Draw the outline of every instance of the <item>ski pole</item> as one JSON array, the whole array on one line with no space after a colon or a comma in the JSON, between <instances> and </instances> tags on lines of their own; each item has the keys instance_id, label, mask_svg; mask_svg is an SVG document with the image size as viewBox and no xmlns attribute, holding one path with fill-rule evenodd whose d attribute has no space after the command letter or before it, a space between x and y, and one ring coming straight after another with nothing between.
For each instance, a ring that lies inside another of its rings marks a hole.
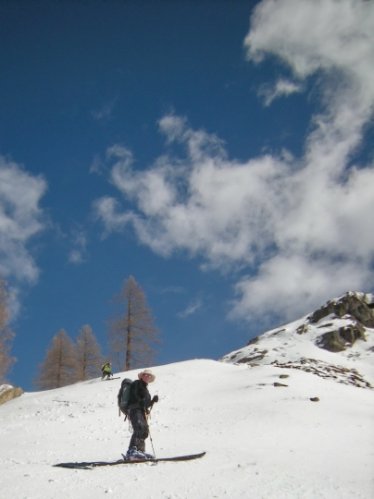
<instances>
[{"instance_id":1,"label":"ski pole","mask_svg":"<svg viewBox=\"0 0 374 499\"><path fill-rule=\"evenodd\" d=\"M148 427L149 433L149 435L151 444L154 457L156 458L156 455L154 447L152 438L151 433L149 428Z\"/></svg>"},{"instance_id":2,"label":"ski pole","mask_svg":"<svg viewBox=\"0 0 374 499\"><path fill-rule=\"evenodd\" d=\"M144 412L144 413L147 423L148 428L148 432L151 444L154 457L156 457L152 437L150 430L150 425L149 427L148 419L150 419L151 413L151 412L153 405L152 405L147 413L147 411Z\"/></svg>"}]
</instances>

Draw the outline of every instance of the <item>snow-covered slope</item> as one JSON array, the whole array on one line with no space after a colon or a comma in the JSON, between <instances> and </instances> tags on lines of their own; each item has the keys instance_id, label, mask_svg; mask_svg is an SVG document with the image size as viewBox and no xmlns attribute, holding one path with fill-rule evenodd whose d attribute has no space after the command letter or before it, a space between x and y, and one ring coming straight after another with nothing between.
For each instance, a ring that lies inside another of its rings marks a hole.
<instances>
[{"instance_id":1,"label":"snow-covered slope","mask_svg":"<svg viewBox=\"0 0 374 499\"><path fill-rule=\"evenodd\" d=\"M102 468L89 471L54 468L51 464L63 461L108 460L117 459L127 447L130 435L127 424L118 415L115 399L121 379L103 382L98 379L54 390L25 394L0 406L0 496L18 499L114 498L165 499L238 498L367 499L374 497L373 471L374 467L374 390L343 384L302 371L268 365L252 368L245 364L234 364L204 360L196 360L153 368L157 378L150 391L159 395L160 401L154 408L150 425L156 454L162 456L206 450L204 459L192 462L148 464ZM136 372L125 374L135 378Z\"/></svg>"},{"instance_id":2,"label":"snow-covered slope","mask_svg":"<svg viewBox=\"0 0 374 499\"><path fill-rule=\"evenodd\" d=\"M296 321L267 332L252 340L247 346L226 355L223 359L226 362L247 364L251 366L262 365L275 365L281 368L289 368L303 370L327 378L361 387L374 387L374 320L373 295L355 292L351 292L328 302L316 311Z\"/></svg>"}]
</instances>

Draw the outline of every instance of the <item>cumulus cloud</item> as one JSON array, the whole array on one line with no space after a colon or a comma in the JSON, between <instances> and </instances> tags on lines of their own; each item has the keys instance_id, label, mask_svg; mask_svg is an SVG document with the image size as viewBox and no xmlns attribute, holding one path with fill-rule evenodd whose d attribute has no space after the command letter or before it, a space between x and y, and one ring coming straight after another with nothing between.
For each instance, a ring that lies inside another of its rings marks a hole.
<instances>
[{"instance_id":1,"label":"cumulus cloud","mask_svg":"<svg viewBox=\"0 0 374 499\"><path fill-rule=\"evenodd\" d=\"M374 36L373 32L374 12L374 3L363 0L317 0L313 3L306 0L286 0L279 2L272 0L264 0L256 8L251 20L250 30L245 39L248 59L259 62L270 54L274 55L287 64L297 78L301 81L318 72L323 73L322 89L324 93L325 110L321 118L323 123L327 121L349 133L369 118L373 111L374 91L374 67L372 63L374 55ZM351 125L348 118L354 118Z\"/></svg>"},{"instance_id":2,"label":"cumulus cloud","mask_svg":"<svg viewBox=\"0 0 374 499\"><path fill-rule=\"evenodd\" d=\"M167 139L182 142L188 152L185 158L162 157L153 167L145 171L134 171L120 159L113 165L111 180L126 198L136 201L138 212L121 212L120 203L114 198L103 198L97 201L97 210L108 229L119 229L128 222L132 222L141 240L158 253L167 256L176 250L186 250L192 254L204 253L212 266L220 266L233 261L251 262L260 247L264 247L271 240L272 224L270 216L274 200L268 197L268 183L282 184L282 172L289 168L283 161L266 156L243 164L228 160L218 139L201 130L193 131L184 119L174 116L166 116L160 122L160 131L165 131L163 125L166 121L175 123L175 128L167 131ZM275 187L271 194L275 199L279 193Z\"/></svg>"},{"instance_id":3,"label":"cumulus cloud","mask_svg":"<svg viewBox=\"0 0 374 499\"><path fill-rule=\"evenodd\" d=\"M177 250L201 257L213 268L241 270L242 274L236 286L237 298L233 305L232 316L252 319L270 312L282 318L292 318L336 294L351 289L366 289L373 280L374 236L374 171L373 164L355 164L351 156L362 142L366 126L372 117L374 102L374 34L374 6L372 2L344 0L340 1L264 0L255 10L245 42L248 58L257 63L271 54L287 65L298 82L306 86L311 75L318 73L318 87L321 100L318 113L312 119L303 157L295 159L292 154L268 155L237 161L229 158L222 140L204 130L194 130L183 116L166 115L158 123L170 150L174 143L184 147L185 153L176 157L170 153L159 158L145 171L135 171L131 153L120 146L111 149L111 181L122 195L122 201L111 196L96 201L97 212L108 230L121 230L130 223L142 242L161 255L168 256ZM279 88L272 98L287 90ZM133 209L129 210L125 203L131 202Z\"/></svg>"},{"instance_id":4,"label":"cumulus cloud","mask_svg":"<svg viewBox=\"0 0 374 499\"><path fill-rule=\"evenodd\" d=\"M271 324L274 320L281 321L289 321L294 320L304 314L313 310L316 305L320 305L326 298L331 298L346 290L359 290L371 286L372 274L367 268L354 258L341 260L333 258L331 254L313 259L310 255L297 253L289 254L280 252L274 257L263 262L255 276L245 276L236 284L235 289L237 300L233 304L230 314L231 318L247 318L252 317L261 318L263 322Z\"/></svg>"},{"instance_id":5,"label":"cumulus cloud","mask_svg":"<svg viewBox=\"0 0 374 499\"><path fill-rule=\"evenodd\" d=\"M28 244L32 237L44 229L45 223L42 210L39 205L40 201L46 190L47 186L43 177L31 175L16 163L0 156L0 276L18 283L26 282L33 283L38 279L39 270L29 249ZM12 293L16 296L17 292L13 289Z\"/></svg>"}]
</instances>

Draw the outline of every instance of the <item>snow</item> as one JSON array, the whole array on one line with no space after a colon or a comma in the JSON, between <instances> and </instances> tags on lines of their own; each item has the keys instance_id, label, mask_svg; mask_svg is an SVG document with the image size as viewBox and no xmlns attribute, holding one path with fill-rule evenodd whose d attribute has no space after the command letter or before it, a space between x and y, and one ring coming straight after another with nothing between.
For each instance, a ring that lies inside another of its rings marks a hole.
<instances>
[{"instance_id":1,"label":"snow","mask_svg":"<svg viewBox=\"0 0 374 499\"><path fill-rule=\"evenodd\" d=\"M157 457L206 451L206 456L196 461L109 467L90 470L71 470L52 467L54 463L66 461L115 460L127 449L130 436L128 424L119 416L115 398L123 377L136 377L137 372L121 373L121 379L110 381L93 380L50 391L27 393L0 406L0 496L21 499L126 497L148 499L254 498L367 499L374 497L373 471L374 467L374 390L343 384L302 371L266 365L252 367L202 359L155 367L156 381L150 385L151 395L158 394L161 401L155 405L150 423L151 434ZM289 386L274 387L275 381ZM313 397L319 397L318 403L309 400ZM147 440L147 451L153 450Z\"/></svg>"},{"instance_id":2,"label":"snow","mask_svg":"<svg viewBox=\"0 0 374 499\"><path fill-rule=\"evenodd\" d=\"M265 365L277 362L296 362L302 359L316 359L320 362L334 366L338 365L348 369L354 369L360 372L370 384L374 385L374 364L373 360L374 344L374 329L365 328L366 336L365 340L358 339L344 351L336 353L325 350L317 346L318 340L323 333L330 330L336 330L341 326L347 326L356 322L347 318L334 318L327 316L314 325L307 322L306 316L299 320L267 332L260 336L256 342L226 355L223 360L227 362L244 362L258 353L260 358L255 358L253 362ZM296 332L299 327L307 324L307 331L302 334Z\"/></svg>"}]
</instances>

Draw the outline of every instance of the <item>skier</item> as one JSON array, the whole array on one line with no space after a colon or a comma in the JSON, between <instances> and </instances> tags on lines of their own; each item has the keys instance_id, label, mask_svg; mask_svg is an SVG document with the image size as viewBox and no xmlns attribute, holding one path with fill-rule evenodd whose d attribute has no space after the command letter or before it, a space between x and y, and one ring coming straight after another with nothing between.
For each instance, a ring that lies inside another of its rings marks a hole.
<instances>
[{"instance_id":1,"label":"skier","mask_svg":"<svg viewBox=\"0 0 374 499\"><path fill-rule=\"evenodd\" d=\"M111 379L109 378L113 377L111 363L110 361L106 361L101 367L102 375L101 379L104 380L105 378L107 379Z\"/></svg>"},{"instance_id":2,"label":"skier","mask_svg":"<svg viewBox=\"0 0 374 499\"><path fill-rule=\"evenodd\" d=\"M145 441L149 435L149 430L147 418L154 403L158 402L158 396L156 395L151 399L147 385L155 380L155 376L150 370L146 369L138 374L138 379L131 384L130 391L128 409L128 416L132 426L133 431L128 450L125 458L130 460L145 459L151 459L155 457L150 454L145 453Z\"/></svg>"}]
</instances>

